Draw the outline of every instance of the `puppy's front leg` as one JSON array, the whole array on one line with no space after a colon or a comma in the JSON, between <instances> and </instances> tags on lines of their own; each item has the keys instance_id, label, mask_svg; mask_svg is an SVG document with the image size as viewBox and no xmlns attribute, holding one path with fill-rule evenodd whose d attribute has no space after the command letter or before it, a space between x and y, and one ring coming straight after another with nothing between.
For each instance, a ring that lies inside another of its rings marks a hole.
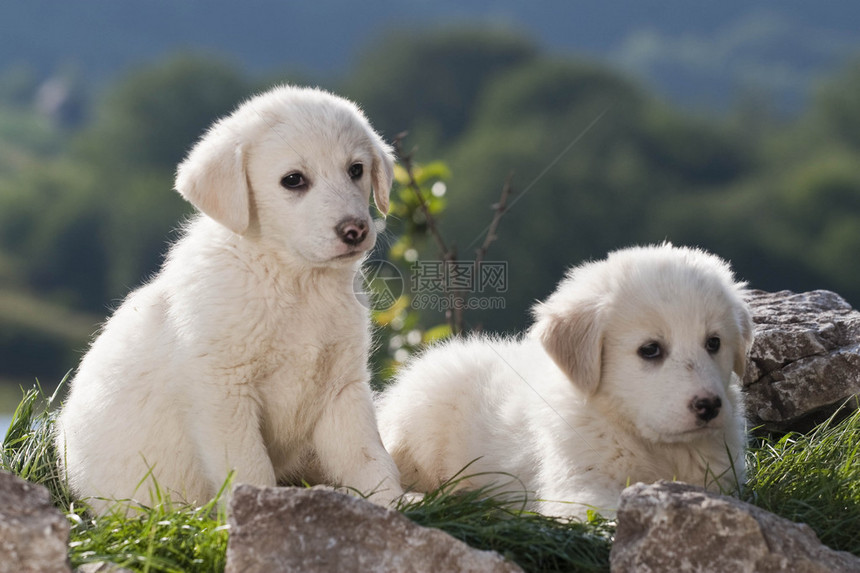
<instances>
[{"instance_id":1,"label":"puppy's front leg","mask_svg":"<svg viewBox=\"0 0 860 573\"><path fill-rule=\"evenodd\" d=\"M386 505L402 495L399 472L393 460L383 446L378 430L369 387L365 381L357 381L344 387L332 399L316 425L313 437L314 447L323 470L329 480L335 484L353 488L365 495L372 494L369 500Z\"/></svg>"},{"instance_id":2,"label":"puppy's front leg","mask_svg":"<svg viewBox=\"0 0 860 573\"><path fill-rule=\"evenodd\" d=\"M237 384L217 388L207 387L207 396L197 396L197 409L190 411L191 431L204 474L214 489L213 495L221 487L230 472L234 472L234 483L246 483L262 486L274 486L276 482L274 470L260 431L260 416L258 402L247 385Z\"/></svg>"}]
</instances>

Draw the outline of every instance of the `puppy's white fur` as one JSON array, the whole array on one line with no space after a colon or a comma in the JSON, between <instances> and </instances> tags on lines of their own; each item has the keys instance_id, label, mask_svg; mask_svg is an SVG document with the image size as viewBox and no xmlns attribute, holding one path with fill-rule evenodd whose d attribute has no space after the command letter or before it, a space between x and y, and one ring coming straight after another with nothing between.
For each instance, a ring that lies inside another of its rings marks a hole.
<instances>
[{"instance_id":1,"label":"puppy's white fur","mask_svg":"<svg viewBox=\"0 0 860 573\"><path fill-rule=\"evenodd\" d=\"M383 441L399 466L404 486L427 492L467 468L459 488L495 484L500 490L528 491L530 507L547 514L582 516L591 507L611 516L617 506L619 494L628 483L673 479L714 488L730 488L744 476L744 420L738 377L742 375L752 336L752 323L741 285L735 282L726 262L702 251L667 245L619 250L604 260L573 268L550 297L535 307L536 324L520 339L480 337L451 341L432 348L410 364L378 401L378 417ZM716 418L706 421L697 416L693 402L702 397L720 398L722 405ZM647 360L638 353L642 346L658 342L663 357ZM720 338L720 349L714 353L705 347L712 338ZM504 472L518 478L518 483L493 472Z\"/></svg>"},{"instance_id":2,"label":"puppy's white fur","mask_svg":"<svg viewBox=\"0 0 860 573\"><path fill-rule=\"evenodd\" d=\"M132 292L110 318L80 364L58 422L57 445L70 486L77 495L154 502L152 478L175 499L201 504L214 496L232 470L236 481L264 485L301 479L353 487L384 503L401 494L397 469L379 440L368 382L369 323L367 310L354 296L353 279L365 252L376 240L368 204L372 188L377 208L386 213L393 166L390 150L352 103L320 90L281 86L250 100L211 128L179 167L175 188L203 213L188 224L183 237L171 247L162 269L149 283ZM335 228L345 219L365 223L368 235L359 245L343 241ZM300 172L308 187L296 190L281 186L282 177ZM93 499L94 508L102 512L110 502ZM365 169L359 178L349 169L358 163Z\"/></svg>"}]
</instances>

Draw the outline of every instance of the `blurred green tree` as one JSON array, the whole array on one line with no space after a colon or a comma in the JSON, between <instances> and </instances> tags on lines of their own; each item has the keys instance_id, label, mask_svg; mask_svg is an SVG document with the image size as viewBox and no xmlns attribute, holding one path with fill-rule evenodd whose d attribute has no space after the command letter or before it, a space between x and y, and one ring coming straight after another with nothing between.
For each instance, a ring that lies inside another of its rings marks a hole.
<instances>
[{"instance_id":1,"label":"blurred green tree","mask_svg":"<svg viewBox=\"0 0 860 573\"><path fill-rule=\"evenodd\" d=\"M102 169L123 172L130 168L136 171L154 168L172 171L191 146L213 120L231 111L250 92L249 81L231 65L205 58L186 55L180 55L130 73L110 90L96 108L94 122L81 136L77 142L75 156Z\"/></svg>"},{"instance_id":2,"label":"blurred green tree","mask_svg":"<svg viewBox=\"0 0 860 573\"><path fill-rule=\"evenodd\" d=\"M454 140L467 128L476 112L476 105L483 90L492 79L515 67L533 62L539 54L533 43L521 36L507 31L466 29L454 29L423 34L397 33L385 38L360 58L354 70L342 85L344 94L358 101L373 120L375 126L390 138L407 129L430 156Z\"/></svg>"},{"instance_id":3,"label":"blurred green tree","mask_svg":"<svg viewBox=\"0 0 860 573\"><path fill-rule=\"evenodd\" d=\"M515 188L523 191L512 206L496 249L508 263L510 276L505 312L486 312L479 320L492 329L522 329L528 322L528 309L534 300L547 296L568 266L632 243L654 242L673 238L673 230L654 223L662 211L677 209L678 197L694 197L751 173L757 162L740 134L717 122L690 118L651 98L632 82L600 67L586 63L546 59L502 74L489 83L476 107L478 114L469 129L445 157L453 171L447 228L462 250L475 248L474 215L487 209L507 173L515 172Z\"/></svg>"},{"instance_id":4,"label":"blurred green tree","mask_svg":"<svg viewBox=\"0 0 860 573\"><path fill-rule=\"evenodd\" d=\"M0 248L9 255L19 288L30 289L71 306L99 314L158 267L171 232L190 209L171 188L175 165L213 119L228 111L251 92L248 82L231 66L201 58L181 56L130 74L108 91L95 112L93 122L73 135L66 153L16 160L17 169L0 179Z\"/></svg>"},{"instance_id":5,"label":"blurred green tree","mask_svg":"<svg viewBox=\"0 0 860 573\"><path fill-rule=\"evenodd\" d=\"M851 147L855 150L860 150L860 96L860 57L846 67L841 74L822 85L816 95L811 113L814 123L820 124L825 138L834 139Z\"/></svg>"}]
</instances>

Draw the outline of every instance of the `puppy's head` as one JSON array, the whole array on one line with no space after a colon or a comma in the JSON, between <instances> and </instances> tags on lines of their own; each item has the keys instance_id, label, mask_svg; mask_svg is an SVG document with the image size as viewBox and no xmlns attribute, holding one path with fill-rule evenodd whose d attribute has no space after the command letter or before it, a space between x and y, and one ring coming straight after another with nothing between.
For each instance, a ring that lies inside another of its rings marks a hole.
<instances>
[{"instance_id":1,"label":"puppy's head","mask_svg":"<svg viewBox=\"0 0 860 573\"><path fill-rule=\"evenodd\" d=\"M175 188L199 210L235 233L267 241L312 264L330 264L336 261L354 261L374 245L376 232L367 207L371 190L377 207L384 215L387 211L393 171L391 149L372 128L360 110L351 102L321 90L282 86L248 100L229 116L217 122L194 147L178 169Z\"/></svg>"},{"instance_id":2,"label":"puppy's head","mask_svg":"<svg viewBox=\"0 0 860 573\"><path fill-rule=\"evenodd\" d=\"M736 283L726 262L703 251L666 245L634 248L614 252L605 260L573 268L552 296L535 308L536 322L531 332L540 338L548 354L579 388L626 423L631 423L645 438L662 442L685 441L724 426L741 414L736 384L743 373L752 339L753 327L750 312L743 298L743 284Z\"/></svg>"}]
</instances>

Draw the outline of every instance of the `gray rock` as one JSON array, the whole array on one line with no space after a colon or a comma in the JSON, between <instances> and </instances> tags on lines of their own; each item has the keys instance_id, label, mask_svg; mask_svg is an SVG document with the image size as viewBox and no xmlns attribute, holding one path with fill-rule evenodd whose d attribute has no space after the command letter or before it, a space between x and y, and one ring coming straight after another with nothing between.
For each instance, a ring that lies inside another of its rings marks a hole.
<instances>
[{"instance_id":1,"label":"gray rock","mask_svg":"<svg viewBox=\"0 0 860 573\"><path fill-rule=\"evenodd\" d=\"M833 413L840 405L849 400L849 408L857 408L860 391L860 313L835 293L819 290L805 293L752 291L749 300L755 324L755 337L744 381L748 416L753 425L764 425L767 430L807 430Z\"/></svg>"},{"instance_id":2,"label":"gray rock","mask_svg":"<svg viewBox=\"0 0 860 573\"><path fill-rule=\"evenodd\" d=\"M436 572L445 571L482 572L486 571L517 572L522 570L498 554L474 549L439 530L418 526L400 514L363 500L326 489L286 488L264 488L239 484L233 491L228 520L230 532L225 573L241 573L360 571Z\"/></svg>"},{"instance_id":3,"label":"gray rock","mask_svg":"<svg viewBox=\"0 0 860 573\"><path fill-rule=\"evenodd\" d=\"M9 473L0 471L0 573L39 573L72 572L67 556L70 525L64 515L52 505L49 491L42 486L29 483Z\"/></svg>"},{"instance_id":4,"label":"gray rock","mask_svg":"<svg viewBox=\"0 0 860 573\"><path fill-rule=\"evenodd\" d=\"M638 483L624 490L617 516L617 531L610 557L612 573L635 572L639 573L684 571L688 572L809 573L860 572L860 559L848 553L835 551L821 544L815 534L808 526L792 522L733 498L718 495L690 485L663 481L648 485Z\"/></svg>"}]
</instances>

